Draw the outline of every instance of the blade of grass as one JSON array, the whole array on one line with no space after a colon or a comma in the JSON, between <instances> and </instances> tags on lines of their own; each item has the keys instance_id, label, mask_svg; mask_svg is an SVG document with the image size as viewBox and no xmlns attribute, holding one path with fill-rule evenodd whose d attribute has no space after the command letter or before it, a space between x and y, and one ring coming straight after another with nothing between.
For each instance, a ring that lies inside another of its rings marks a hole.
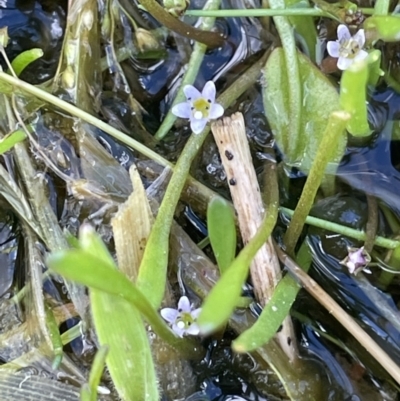
<instances>
[{"instance_id":1,"label":"blade of grass","mask_svg":"<svg viewBox=\"0 0 400 401\"><path fill-rule=\"evenodd\" d=\"M252 351L260 347L269 342L278 330L284 320L289 313L292 306L301 287L291 275L286 275L278 284L271 299L262 311L260 316L255 323L255 324L245 331L231 344L234 351L243 353ZM309 252L307 243L303 241L296 258L300 262L300 266L307 272L312 262L312 257Z\"/></svg>"},{"instance_id":2,"label":"blade of grass","mask_svg":"<svg viewBox=\"0 0 400 401\"><path fill-rule=\"evenodd\" d=\"M83 250L76 250L62 251L53 253L48 257L47 264L51 269L71 280L77 281L85 285L125 299L137 308L150 324L153 330L172 346L185 353L193 356L195 345L189 340L176 337L142 293L123 274L116 270L114 265L107 262Z\"/></svg>"},{"instance_id":3,"label":"blade of grass","mask_svg":"<svg viewBox=\"0 0 400 401\"><path fill-rule=\"evenodd\" d=\"M221 275L225 272L232 262L235 256L236 248L236 229L234 216L232 208L226 200L216 197L209 203L207 213L207 225L210 241Z\"/></svg>"}]
</instances>

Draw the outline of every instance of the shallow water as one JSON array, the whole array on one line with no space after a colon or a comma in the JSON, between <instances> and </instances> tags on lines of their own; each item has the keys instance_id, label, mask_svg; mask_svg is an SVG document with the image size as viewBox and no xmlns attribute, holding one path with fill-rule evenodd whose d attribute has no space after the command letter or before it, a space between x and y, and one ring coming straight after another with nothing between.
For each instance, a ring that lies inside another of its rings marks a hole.
<instances>
[{"instance_id":1,"label":"shallow water","mask_svg":"<svg viewBox=\"0 0 400 401\"><path fill-rule=\"evenodd\" d=\"M365 383L388 394L387 399L395 399L395 387L388 384L388 377L334 320L302 291L295 305L297 331L303 357L314 361L323 371L322 375L329 385L328 400L368 400L367 391L360 389ZM350 146L338 170L338 176L347 184L341 191L355 201L343 204L343 225L365 220L365 199L360 191L375 195L400 217L400 197L399 180L400 150L397 143L392 142L393 120L399 117L400 96L390 89L382 88L376 92L370 105L370 122L377 131L371 142L362 147ZM351 242L319 231L309 230L309 241L314 257L313 277L340 303L344 306L396 361L400 361L400 334L398 329L382 315L358 284L339 263ZM229 346L233 335L229 331L221 341L206 340L207 357L194 367L197 381L196 391L186 401L219 400L280 400L282 388L277 388L275 393L263 382L268 381L268 373L251 356L234 356ZM17 2L7 1L0 14L0 24L8 24L11 40L6 52L11 59L22 51L36 46L44 49L45 57L31 65L21 78L33 83L45 82L54 75L60 54L65 23L65 4L55 6L50 2ZM42 136L38 137L40 144L57 165L62 174L57 177L53 174L48 175L53 208L57 209L62 226L76 234L80 224L86 217L92 220L112 250L113 244L109 224L109 214L92 217L99 207L104 205L104 199L91 199L84 204L68 196L61 181L66 178L75 179L85 176L77 158L84 158L84 154L77 155L74 144L63 136L63 127L53 126L51 131L43 122ZM179 49L167 42L165 59L159 60L131 60L124 62L123 68L134 95L147 112L143 114L144 127L151 133L155 132L170 106L182 74L182 68L187 60L187 43L181 40ZM225 89L256 56L270 44L259 20L244 18L217 20L217 28L228 36L224 47L207 52L195 83L200 88L210 79L217 80L217 90ZM274 143L262 106L261 81L237 101L230 111L240 110L244 113L251 150L257 171L261 173L264 160L271 159ZM141 157L100 130L93 130L93 135L123 168L116 167L105 185L115 198L124 199L130 189L122 170L126 170ZM14 266L17 245L18 226L11 226L9 215L3 215L1 238L0 258L4 258L0 280L0 295L10 296L13 276L15 285L24 275ZM213 142L209 137L194 163L193 176L225 197L229 194L223 170ZM138 126L128 118L130 109L121 91L112 91L108 87L102 97L102 115L124 130L140 137ZM178 124L156 149L171 161L176 160L189 134L187 127ZM204 215L185 204L179 221L197 242L206 235ZM293 203L304 180L303 175L294 169L286 168L291 184L289 203ZM74 344L69 351L74 358L88 358L81 354L83 343ZM328 220L335 207L326 204L321 215ZM225 7L239 8L240 1L224 2ZM335 343L321 336L321 332L326 332L339 341ZM360 360L365 367L357 377L355 372ZM94 160L88 160L94 171L100 165ZM353 359L345 352L346 348L354 349ZM50 291L54 297L59 296L56 286ZM397 312L391 299L388 306ZM387 227L382 227L382 232L388 232ZM153 180L147 179L146 186Z\"/></svg>"}]
</instances>

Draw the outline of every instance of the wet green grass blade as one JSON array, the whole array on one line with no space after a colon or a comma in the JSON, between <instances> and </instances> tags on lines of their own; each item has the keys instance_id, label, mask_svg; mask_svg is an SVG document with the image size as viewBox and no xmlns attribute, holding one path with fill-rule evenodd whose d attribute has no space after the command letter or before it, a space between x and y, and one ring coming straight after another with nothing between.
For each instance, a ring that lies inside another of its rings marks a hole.
<instances>
[{"instance_id":1,"label":"wet green grass blade","mask_svg":"<svg viewBox=\"0 0 400 401\"><path fill-rule=\"evenodd\" d=\"M164 324L156 312L130 281L121 273L117 271L112 259L101 239L90 226L83 226L80 235L80 249L61 252L57 255L51 255L48 260L49 266L65 276L89 286L93 320L100 345L109 347L109 351L106 361L114 384L122 400L127 401L145 400L152 401L158 401L159 397L155 369L145 326L139 311L153 314L151 320L157 319L159 323ZM88 397L88 393L84 390L83 397ZM115 295L109 294L111 287ZM127 299L122 299L121 295L127 295ZM77 256L79 261L72 262Z\"/></svg>"},{"instance_id":2,"label":"wet green grass blade","mask_svg":"<svg viewBox=\"0 0 400 401\"><path fill-rule=\"evenodd\" d=\"M128 301L95 289L90 289L91 307L93 318L100 345L109 347L109 352L106 359L108 368L115 386L121 399L125 401L135 401L139 400L158 401L159 397L155 369L145 326L139 312Z\"/></svg>"},{"instance_id":3,"label":"wet green grass blade","mask_svg":"<svg viewBox=\"0 0 400 401\"><path fill-rule=\"evenodd\" d=\"M286 275L279 283L276 288L271 299L264 308L259 318L251 328L243 332L232 344L232 348L237 352L249 352L254 350L269 342L278 330L282 323L289 313L292 306L301 287L290 275ZM309 252L307 244L303 243L296 258L305 271L307 271L312 261L312 258Z\"/></svg>"},{"instance_id":4,"label":"wet green grass blade","mask_svg":"<svg viewBox=\"0 0 400 401\"><path fill-rule=\"evenodd\" d=\"M217 197L212 199L208 206L207 213L207 222L208 232L212 248L218 264L221 275L225 272L232 262L235 256L236 246L236 230L234 216L232 208L224 199Z\"/></svg>"},{"instance_id":5,"label":"wet green grass blade","mask_svg":"<svg viewBox=\"0 0 400 401\"><path fill-rule=\"evenodd\" d=\"M82 250L73 250L63 251L52 253L47 260L47 265L53 270L59 274L71 280L79 282L89 287L93 288L124 298L135 306L144 316L152 326L155 331L164 331L169 329L153 307L149 303L142 293L121 273L111 264Z\"/></svg>"},{"instance_id":6,"label":"wet green grass blade","mask_svg":"<svg viewBox=\"0 0 400 401\"><path fill-rule=\"evenodd\" d=\"M259 229L255 235L242 250L225 273L216 284L204 301L201 313L198 319L198 324L202 334L208 334L214 331L226 324L229 318L239 301L241 293L242 286L246 279L249 271L250 264L256 253L269 237L276 222L278 206L274 204L267 210L267 216L263 221Z\"/></svg>"},{"instance_id":7,"label":"wet green grass blade","mask_svg":"<svg viewBox=\"0 0 400 401\"><path fill-rule=\"evenodd\" d=\"M26 137L26 134L21 130L15 130L11 135L7 135L7 136L0 140L0 154L2 154L8 151L9 150L16 144L23 141Z\"/></svg>"},{"instance_id":8,"label":"wet green grass blade","mask_svg":"<svg viewBox=\"0 0 400 401\"><path fill-rule=\"evenodd\" d=\"M34 61L38 59L43 56L43 50L39 48L34 48L29 50L28 50L21 53L17 56L14 59L11 63L13 69L16 75L19 76L26 67Z\"/></svg>"},{"instance_id":9,"label":"wet green grass blade","mask_svg":"<svg viewBox=\"0 0 400 401\"><path fill-rule=\"evenodd\" d=\"M86 383L82 386L80 394L80 401L97 401L97 389L99 385L106 361L106 357L109 350L109 346L101 346L97 351L91 367L90 372L88 383Z\"/></svg>"}]
</instances>

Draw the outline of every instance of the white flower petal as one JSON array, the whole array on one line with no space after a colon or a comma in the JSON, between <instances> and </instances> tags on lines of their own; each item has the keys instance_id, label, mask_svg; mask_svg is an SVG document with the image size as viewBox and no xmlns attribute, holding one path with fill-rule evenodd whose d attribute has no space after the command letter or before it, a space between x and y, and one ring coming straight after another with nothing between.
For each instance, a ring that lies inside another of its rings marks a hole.
<instances>
[{"instance_id":1,"label":"white flower petal","mask_svg":"<svg viewBox=\"0 0 400 401\"><path fill-rule=\"evenodd\" d=\"M356 40L360 47L361 49L364 46L365 42L365 36L364 29L360 29L353 37L354 40Z\"/></svg>"},{"instance_id":2,"label":"white flower petal","mask_svg":"<svg viewBox=\"0 0 400 401\"><path fill-rule=\"evenodd\" d=\"M216 103L215 103L211 105L211 106L209 114L209 119L216 119L220 117L224 114L224 109L220 104Z\"/></svg>"},{"instance_id":3,"label":"white flower petal","mask_svg":"<svg viewBox=\"0 0 400 401\"><path fill-rule=\"evenodd\" d=\"M340 57L339 56L339 52L340 46L338 42L336 41L329 41L327 44L327 50L330 56L336 58Z\"/></svg>"},{"instance_id":4,"label":"white flower petal","mask_svg":"<svg viewBox=\"0 0 400 401\"><path fill-rule=\"evenodd\" d=\"M173 107L171 111L174 115L178 117L183 118L189 119L191 116L191 107L189 103L187 102L183 102L185 103L180 103L174 106Z\"/></svg>"},{"instance_id":5,"label":"white flower petal","mask_svg":"<svg viewBox=\"0 0 400 401\"><path fill-rule=\"evenodd\" d=\"M162 308L160 312L161 316L168 322L170 323L174 323L179 315L179 313L176 309L168 308Z\"/></svg>"},{"instance_id":6,"label":"white flower petal","mask_svg":"<svg viewBox=\"0 0 400 401\"><path fill-rule=\"evenodd\" d=\"M216 94L216 90L215 85L213 81L208 81L205 85L202 92L202 97L204 97L204 98L212 103L215 101Z\"/></svg>"},{"instance_id":7,"label":"white flower petal","mask_svg":"<svg viewBox=\"0 0 400 401\"><path fill-rule=\"evenodd\" d=\"M190 127L193 132L193 133L197 134L201 133L204 129L208 121L208 119L191 119Z\"/></svg>"},{"instance_id":8,"label":"white flower petal","mask_svg":"<svg viewBox=\"0 0 400 401\"><path fill-rule=\"evenodd\" d=\"M347 26L343 24L340 24L337 29L337 36L339 41L345 40L349 40L351 37L350 31L349 30Z\"/></svg>"},{"instance_id":9,"label":"white flower petal","mask_svg":"<svg viewBox=\"0 0 400 401\"><path fill-rule=\"evenodd\" d=\"M363 50L359 50L359 51L355 57L354 56L354 61L359 61L364 59L368 56L368 52L367 52Z\"/></svg>"},{"instance_id":10,"label":"white flower petal","mask_svg":"<svg viewBox=\"0 0 400 401\"><path fill-rule=\"evenodd\" d=\"M193 310L191 313L192 318L195 320L197 319L201 311L201 308L196 308L198 309Z\"/></svg>"},{"instance_id":11,"label":"white flower petal","mask_svg":"<svg viewBox=\"0 0 400 401\"><path fill-rule=\"evenodd\" d=\"M190 313L191 311L191 307L189 299L185 296L182 296L179 301L178 304L178 311L187 312L185 313Z\"/></svg>"},{"instance_id":12,"label":"white flower petal","mask_svg":"<svg viewBox=\"0 0 400 401\"><path fill-rule=\"evenodd\" d=\"M344 70L348 69L351 64L353 63L353 59L351 59L343 57L339 57L337 65L340 70Z\"/></svg>"},{"instance_id":13,"label":"white flower petal","mask_svg":"<svg viewBox=\"0 0 400 401\"><path fill-rule=\"evenodd\" d=\"M186 85L183 89L183 91L188 101L192 101L197 99L202 96L201 95L201 94L194 86L190 85Z\"/></svg>"},{"instance_id":14,"label":"white flower petal","mask_svg":"<svg viewBox=\"0 0 400 401\"><path fill-rule=\"evenodd\" d=\"M186 331L187 334L192 335L198 335L200 332L200 330L197 324L196 323L192 323L188 329Z\"/></svg>"},{"instance_id":15,"label":"white flower petal","mask_svg":"<svg viewBox=\"0 0 400 401\"><path fill-rule=\"evenodd\" d=\"M175 324L172 327L172 329L178 336L182 338L185 332L185 329L183 329L179 327Z\"/></svg>"}]
</instances>

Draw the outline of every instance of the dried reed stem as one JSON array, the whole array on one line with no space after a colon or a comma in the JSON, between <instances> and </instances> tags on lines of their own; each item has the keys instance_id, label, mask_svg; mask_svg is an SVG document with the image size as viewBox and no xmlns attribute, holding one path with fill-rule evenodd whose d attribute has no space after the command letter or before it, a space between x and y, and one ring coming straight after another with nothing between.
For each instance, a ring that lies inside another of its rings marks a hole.
<instances>
[{"instance_id":1,"label":"dried reed stem","mask_svg":"<svg viewBox=\"0 0 400 401\"><path fill-rule=\"evenodd\" d=\"M211 128L226 172L233 202L238 218L240 230L244 245L255 235L263 220L265 212L248 144L243 116L239 113L235 113L231 117L227 117L213 124ZM270 238L257 253L250 267L251 276L256 296L259 302L264 306L272 296L274 289L281 277L280 265ZM290 317L284 320L282 329L277 334L277 338L282 348L291 360L295 359L297 353L294 332Z\"/></svg>"}]
</instances>

